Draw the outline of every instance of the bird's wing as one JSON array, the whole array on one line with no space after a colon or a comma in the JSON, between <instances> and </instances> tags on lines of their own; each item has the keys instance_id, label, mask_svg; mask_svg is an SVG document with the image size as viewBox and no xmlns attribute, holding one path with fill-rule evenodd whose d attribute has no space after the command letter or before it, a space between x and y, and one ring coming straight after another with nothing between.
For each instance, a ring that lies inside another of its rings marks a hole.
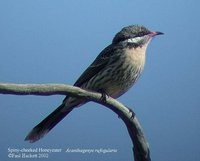
<instances>
[{"instance_id":1,"label":"bird's wing","mask_svg":"<svg viewBox=\"0 0 200 161\"><path fill-rule=\"evenodd\" d=\"M115 47L114 49L112 44L110 45L103 50L97 57L91 65L86 69L75 83L74 85L79 87L90 79L100 71L104 68L105 68L109 61L110 60L109 57L113 55L115 52L114 53Z\"/></svg>"}]
</instances>

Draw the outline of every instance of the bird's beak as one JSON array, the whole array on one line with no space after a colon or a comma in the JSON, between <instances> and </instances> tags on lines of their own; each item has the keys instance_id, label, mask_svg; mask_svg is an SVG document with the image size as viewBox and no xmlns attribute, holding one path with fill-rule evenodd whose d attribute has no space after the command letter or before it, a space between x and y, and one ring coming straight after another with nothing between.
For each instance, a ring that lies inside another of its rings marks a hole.
<instances>
[{"instance_id":1,"label":"bird's beak","mask_svg":"<svg viewBox=\"0 0 200 161\"><path fill-rule=\"evenodd\" d=\"M151 32L149 35L153 37L159 35L163 35L164 33L157 31L155 32Z\"/></svg>"},{"instance_id":2,"label":"bird's beak","mask_svg":"<svg viewBox=\"0 0 200 161\"><path fill-rule=\"evenodd\" d=\"M156 35L163 35L164 33L158 31L154 33L156 33Z\"/></svg>"}]
</instances>

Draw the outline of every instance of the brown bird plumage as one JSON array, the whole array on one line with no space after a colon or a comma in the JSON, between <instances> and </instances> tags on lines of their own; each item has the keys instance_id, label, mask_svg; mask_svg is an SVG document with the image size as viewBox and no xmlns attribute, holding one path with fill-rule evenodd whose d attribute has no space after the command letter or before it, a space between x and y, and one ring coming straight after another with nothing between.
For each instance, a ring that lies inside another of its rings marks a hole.
<instances>
[{"instance_id":1,"label":"brown bird plumage","mask_svg":"<svg viewBox=\"0 0 200 161\"><path fill-rule=\"evenodd\" d=\"M117 98L123 94L134 85L134 84L139 77L144 67L145 61L145 57L146 49L149 43L154 36L164 34L160 32L150 32L146 27L135 25L125 27L119 32L115 36L111 44L102 51L97 57L94 61L83 73L75 83L74 85L82 88L104 93L114 98ZM67 96L59 107L36 126L32 130L25 139L31 142L35 142L41 138L46 134L58 123L69 113L76 107L80 106L86 103L87 101L83 99L72 97Z\"/></svg>"}]
</instances>

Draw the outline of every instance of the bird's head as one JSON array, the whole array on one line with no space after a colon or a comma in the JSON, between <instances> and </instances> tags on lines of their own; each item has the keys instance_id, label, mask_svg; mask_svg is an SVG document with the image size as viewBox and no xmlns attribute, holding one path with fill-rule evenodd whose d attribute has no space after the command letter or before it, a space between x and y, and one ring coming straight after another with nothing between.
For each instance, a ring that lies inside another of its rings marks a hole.
<instances>
[{"instance_id":1,"label":"bird's head","mask_svg":"<svg viewBox=\"0 0 200 161\"><path fill-rule=\"evenodd\" d=\"M132 46L136 48L140 46L140 47L148 43L154 36L158 35L162 35L164 33L160 32L152 32L143 26L136 25L132 25L130 26L124 27L121 31L116 34L114 38L112 43L115 44L122 42L126 42L124 43L129 44Z\"/></svg>"}]
</instances>

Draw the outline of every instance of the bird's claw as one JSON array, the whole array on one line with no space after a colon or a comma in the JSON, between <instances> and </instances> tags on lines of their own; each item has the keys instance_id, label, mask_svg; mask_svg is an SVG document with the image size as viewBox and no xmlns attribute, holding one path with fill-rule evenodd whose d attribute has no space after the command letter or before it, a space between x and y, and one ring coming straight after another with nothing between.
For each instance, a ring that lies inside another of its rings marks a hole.
<instances>
[{"instance_id":1,"label":"bird's claw","mask_svg":"<svg viewBox=\"0 0 200 161\"><path fill-rule=\"evenodd\" d=\"M107 93L103 90L99 90L99 91L102 95L100 99L101 100L104 102L106 102L107 98L109 97Z\"/></svg>"},{"instance_id":2,"label":"bird's claw","mask_svg":"<svg viewBox=\"0 0 200 161\"><path fill-rule=\"evenodd\" d=\"M130 119L131 118L132 120L135 116L135 114L133 110L127 107L129 111L129 112L131 115Z\"/></svg>"}]
</instances>

